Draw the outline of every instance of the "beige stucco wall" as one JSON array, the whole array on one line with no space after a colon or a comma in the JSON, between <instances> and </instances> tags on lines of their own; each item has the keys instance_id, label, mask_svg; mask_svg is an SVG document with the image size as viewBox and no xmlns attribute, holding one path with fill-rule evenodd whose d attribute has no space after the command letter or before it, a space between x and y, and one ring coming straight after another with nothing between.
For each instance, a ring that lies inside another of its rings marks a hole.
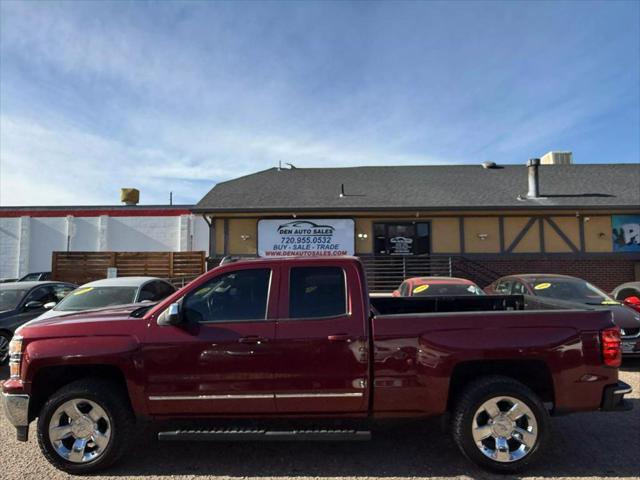
<instances>
[{"instance_id":1,"label":"beige stucco wall","mask_svg":"<svg viewBox=\"0 0 640 480\"><path fill-rule=\"evenodd\" d=\"M215 254L219 256L224 255L224 219L215 219Z\"/></svg>"},{"instance_id":2,"label":"beige stucco wall","mask_svg":"<svg viewBox=\"0 0 640 480\"><path fill-rule=\"evenodd\" d=\"M499 220L495 217L466 217L464 221L465 252L470 253L500 253L499 225ZM482 238L485 234L487 238Z\"/></svg>"},{"instance_id":3,"label":"beige stucco wall","mask_svg":"<svg viewBox=\"0 0 640 480\"><path fill-rule=\"evenodd\" d=\"M373 220L368 218L355 218L355 254L369 254L373 253ZM367 235L367 238L358 238L359 233Z\"/></svg>"},{"instance_id":4,"label":"beige stucco wall","mask_svg":"<svg viewBox=\"0 0 640 480\"><path fill-rule=\"evenodd\" d=\"M544 230L544 238L545 252L552 253L566 253L573 252L571 248L557 232L547 223L545 223Z\"/></svg>"},{"instance_id":5,"label":"beige stucco wall","mask_svg":"<svg viewBox=\"0 0 640 480\"><path fill-rule=\"evenodd\" d=\"M610 216L585 216L582 220L584 225L585 243L585 249L589 252L610 252L613 250L612 239L612 225Z\"/></svg>"},{"instance_id":6,"label":"beige stucco wall","mask_svg":"<svg viewBox=\"0 0 640 480\"><path fill-rule=\"evenodd\" d=\"M410 216L405 212L392 212L381 214L373 212L355 212L338 215L333 212L319 212L308 216L312 218L353 218L355 222L355 254L372 254L374 241L373 228L374 223L393 221L420 222L431 222L431 236L432 252L438 254L460 254L460 244L459 213L451 212L446 217L446 212L424 215L419 212ZM499 215L503 215L504 231L504 247L508 248L530 219L535 216L527 213L512 216L501 212L484 212L480 215L464 215L465 253L500 253L500 240ZM593 253L612 252L611 216L599 214L578 216L567 213L563 216L560 212L551 218L576 247L580 248L580 223L584 223L584 236L586 252ZM243 214L235 214L228 217L227 253L238 255L255 255L257 251L257 217ZM514 249L512 253L541 253L539 216L537 221ZM571 249L546 221L544 227L545 251L551 253L571 253ZM216 255L224 255L224 218L216 217L215 224ZM281 218L292 217L292 214L265 215L261 218ZM483 241L478 234L487 234L487 238ZM358 238L359 233L366 234L368 238ZM242 235L248 235L247 240L242 240ZM304 218L303 214L297 218Z\"/></svg>"},{"instance_id":7,"label":"beige stucco wall","mask_svg":"<svg viewBox=\"0 0 640 480\"><path fill-rule=\"evenodd\" d=\"M545 222L544 231L545 251L552 253L564 253L573 251L569 245L564 240L553 228L548 222ZM576 248L580 250L580 244L579 219L574 216L569 217L550 217L562 232L568 237Z\"/></svg>"},{"instance_id":8,"label":"beige stucco wall","mask_svg":"<svg viewBox=\"0 0 640 480\"><path fill-rule=\"evenodd\" d=\"M455 218L434 218L431 223L432 237L432 249L433 253L454 253L456 254L460 252L460 236L459 219L454 217Z\"/></svg>"},{"instance_id":9,"label":"beige stucco wall","mask_svg":"<svg viewBox=\"0 0 640 480\"><path fill-rule=\"evenodd\" d=\"M257 251L257 219L253 218L246 219L228 219L228 254L233 255L254 255ZM245 239L241 238L245 235Z\"/></svg>"},{"instance_id":10,"label":"beige stucco wall","mask_svg":"<svg viewBox=\"0 0 640 480\"><path fill-rule=\"evenodd\" d=\"M504 217L504 242L505 250L509 248L520 233L532 217ZM513 250L514 253L536 253L541 251L540 246L539 225L537 220Z\"/></svg>"}]
</instances>

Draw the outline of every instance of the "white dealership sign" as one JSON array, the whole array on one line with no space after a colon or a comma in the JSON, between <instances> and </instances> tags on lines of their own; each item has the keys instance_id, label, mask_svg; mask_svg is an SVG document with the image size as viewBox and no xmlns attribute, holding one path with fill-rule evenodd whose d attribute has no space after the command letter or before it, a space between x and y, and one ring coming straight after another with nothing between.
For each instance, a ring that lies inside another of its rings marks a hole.
<instances>
[{"instance_id":1,"label":"white dealership sign","mask_svg":"<svg viewBox=\"0 0 640 480\"><path fill-rule=\"evenodd\" d=\"M258 222L258 255L262 257L311 256L331 256L354 255L355 227L353 219L263 219Z\"/></svg>"}]
</instances>

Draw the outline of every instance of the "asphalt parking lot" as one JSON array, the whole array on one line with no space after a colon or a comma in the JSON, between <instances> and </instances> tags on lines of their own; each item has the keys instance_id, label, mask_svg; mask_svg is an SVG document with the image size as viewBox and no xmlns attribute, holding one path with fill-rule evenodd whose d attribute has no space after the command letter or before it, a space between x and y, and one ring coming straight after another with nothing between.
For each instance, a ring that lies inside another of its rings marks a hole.
<instances>
[{"instance_id":1,"label":"asphalt parking lot","mask_svg":"<svg viewBox=\"0 0 640 480\"><path fill-rule=\"evenodd\" d=\"M357 443L227 443L159 443L152 440L150 434L141 434L124 463L94 479L121 479L160 478L165 479L274 478L286 479L321 478L507 478L487 474L465 460L454 446L448 434L443 433L437 420L377 432L371 442ZM634 411L622 413L589 413L553 418L552 441L543 460L521 478L640 478L640 360L625 361L621 373L621 379L632 385L635 390L630 397L634 405ZM35 438L33 424L29 443L16 443L14 430L3 417L0 421L0 479L61 479L70 477L52 468L40 454ZM6 367L0 370L0 379L8 376Z\"/></svg>"}]
</instances>

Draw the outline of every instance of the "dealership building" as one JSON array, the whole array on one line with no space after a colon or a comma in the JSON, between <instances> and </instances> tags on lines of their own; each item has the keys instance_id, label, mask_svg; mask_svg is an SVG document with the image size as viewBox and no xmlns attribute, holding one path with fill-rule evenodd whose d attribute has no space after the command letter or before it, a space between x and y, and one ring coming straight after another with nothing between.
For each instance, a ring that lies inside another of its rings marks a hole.
<instances>
[{"instance_id":1,"label":"dealership building","mask_svg":"<svg viewBox=\"0 0 640 480\"><path fill-rule=\"evenodd\" d=\"M562 273L582 277L607 290L625 281L640 280L640 164L574 164L559 155L559 161L544 162L534 161L519 165L499 165L397 166L338 168L272 168L215 185L191 211L204 216L209 226L209 256L213 265L224 256L267 256L355 254L363 259L369 279L377 290L389 290L404 277L429 274L466 276L483 285L502 275L517 273Z\"/></svg>"}]
</instances>

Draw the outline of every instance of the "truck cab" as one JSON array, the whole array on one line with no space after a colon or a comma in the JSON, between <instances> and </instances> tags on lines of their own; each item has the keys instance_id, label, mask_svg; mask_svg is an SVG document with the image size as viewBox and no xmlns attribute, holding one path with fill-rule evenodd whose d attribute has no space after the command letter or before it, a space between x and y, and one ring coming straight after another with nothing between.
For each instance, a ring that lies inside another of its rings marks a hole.
<instances>
[{"instance_id":1,"label":"truck cab","mask_svg":"<svg viewBox=\"0 0 640 480\"><path fill-rule=\"evenodd\" d=\"M308 260L288 261L253 261L224 265L212 277L200 282L183 296L177 296L167 309L160 305L149 314L158 321L152 322L143 350L149 410L152 415L167 415L187 411L209 414L264 414L331 413L367 415L369 370L368 357L368 298L363 288L363 277L359 262L347 258L310 264Z\"/></svg>"}]
</instances>

